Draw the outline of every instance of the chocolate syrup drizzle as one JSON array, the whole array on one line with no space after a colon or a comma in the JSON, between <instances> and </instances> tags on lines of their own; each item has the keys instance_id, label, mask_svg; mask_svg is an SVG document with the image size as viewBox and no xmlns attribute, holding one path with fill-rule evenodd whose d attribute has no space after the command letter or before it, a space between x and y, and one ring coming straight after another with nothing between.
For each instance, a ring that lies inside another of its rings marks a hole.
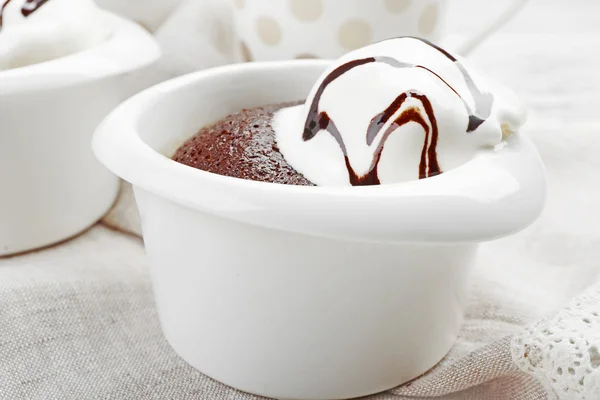
<instances>
[{"instance_id":1,"label":"chocolate syrup drizzle","mask_svg":"<svg viewBox=\"0 0 600 400\"><path fill-rule=\"evenodd\" d=\"M26 0L21 10L21 12L24 17L28 17L28 16L36 11L48 1L49 0Z\"/></svg>"},{"instance_id":2,"label":"chocolate syrup drizzle","mask_svg":"<svg viewBox=\"0 0 600 400\"><path fill-rule=\"evenodd\" d=\"M26 0L22 7L21 12L24 17L27 17L36 11L49 0ZM5 9L12 0L6 0L0 9L0 30L2 29L3 21L3 14Z\"/></svg>"},{"instance_id":3,"label":"chocolate syrup drizzle","mask_svg":"<svg viewBox=\"0 0 600 400\"><path fill-rule=\"evenodd\" d=\"M3 21L3 14L5 9L12 0L6 0L0 9L0 30L1 32Z\"/></svg>"},{"instance_id":4,"label":"chocolate syrup drizzle","mask_svg":"<svg viewBox=\"0 0 600 400\"><path fill-rule=\"evenodd\" d=\"M327 86L349 71L359 66L371 63L384 63L395 68L419 68L424 69L434 75L453 91L461 100L469 116L467 132L473 132L490 116L493 97L490 93L482 93L475 84L467 70L455 57L443 49L425 39L414 37L404 37L419 40L437 50L453 62L462 74L466 84L475 103L474 111L458 92L435 72L424 66L401 62L393 58L382 56L353 60L340 66L327 75L317 90L309 110L303 134L303 140L308 141L315 137L319 131L324 130L328 131L338 143L344 155L350 181L353 186L364 185L379 185L378 166L385 143L390 134L403 125L412 122L418 123L425 130L425 138L419 166L419 179L435 176L442 173L437 159L438 125L432 105L427 96L414 90L410 90L401 94L381 113L372 118L365 137L369 147L386 124L402 106L408 98L416 98L421 104L430 123L426 121L418 108L412 107L405 110L399 115L385 131L374 153L373 159L369 172L362 176L358 176L351 166L343 139L335 123L325 111L319 112L319 102Z\"/></svg>"}]
</instances>

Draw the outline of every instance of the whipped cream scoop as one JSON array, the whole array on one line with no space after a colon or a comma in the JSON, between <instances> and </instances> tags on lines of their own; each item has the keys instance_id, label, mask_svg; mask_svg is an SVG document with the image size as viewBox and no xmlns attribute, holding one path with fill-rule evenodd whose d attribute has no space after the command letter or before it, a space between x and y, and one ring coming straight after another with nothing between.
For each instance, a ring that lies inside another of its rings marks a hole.
<instances>
[{"instance_id":1,"label":"whipped cream scoop","mask_svg":"<svg viewBox=\"0 0 600 400\"><path fill-rule=\"evenodd\" d=\"M404 37L384 41L350 52L336 61L319 79L311 91L305 104L278 111L273 120L277 143L286 161L316 185L371 185L393 183L435 176L468 162L483 149L492 149L501 143L506 135L517 132L526 119L525 109L512 93L474 72L464 60L423 39Z\"/></svg>"},{"instance_id":2,"label":"whipped cream scoop","mask_svg":"<svg viewBox=\"0 0 600 400\"><path fill-rule=\"evenodd\" d=\"M0 0L0 70L15 68L51 60L82 51L95 46L107 39L111 31L109 25L104 19L102 13L93 0Z\"/></svg>"}]
</instances>

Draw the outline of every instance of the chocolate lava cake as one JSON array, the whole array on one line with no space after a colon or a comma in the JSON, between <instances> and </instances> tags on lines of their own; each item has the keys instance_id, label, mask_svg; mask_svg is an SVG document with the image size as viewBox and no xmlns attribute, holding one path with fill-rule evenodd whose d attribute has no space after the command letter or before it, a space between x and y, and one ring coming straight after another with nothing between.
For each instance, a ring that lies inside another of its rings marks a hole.
<instances>
[{"instance_id":1,"label":"chocolate lava cake","mask_svg":"<svg viewBox=\"0 0 600 400\"><path fill-rule=\"evenodd\" d=\"M173 160L186 165L209 172L227 176L257 181L284 184L310 186L315 186L287 163L277 146L274 129L270 124L274 113L283 108L300 103L284 103L279 104L242 110L200 130L195 136L185 142L175 153Z\"/></svg>"}]
</instances>

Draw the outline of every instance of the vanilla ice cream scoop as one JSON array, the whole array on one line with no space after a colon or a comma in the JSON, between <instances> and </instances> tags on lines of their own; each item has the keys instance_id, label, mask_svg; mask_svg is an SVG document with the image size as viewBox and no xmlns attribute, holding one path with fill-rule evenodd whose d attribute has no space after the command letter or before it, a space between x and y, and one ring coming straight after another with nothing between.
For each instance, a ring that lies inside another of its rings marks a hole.
<instances>
[{"instance_id":1,"label":"vanilla ice cream scoop","mask_svg":"<svg viewBox=\"0 0 600 400\"><path fill-rule=\"evenodd\" d=\"M277 113L273 121L278 145L287 162L313 183L320 185L369 185L399 182L435 176L465 163L477 155L478 151L500 145L507 134L516 132L526 119L525 111L513 94L477 74L468 67L465 61L430 42L418 38L404 37L380 42L349 53L337 60L318 80L304 105L287 108Z\"/></svg>"},{"instance_id":2,"label":"vanilla ice cream scoop","mask_svg":"<svg viewBox=\"0 0 600 400\"><path fill-rule=\"evenodd\" d=\"M110 27L103 17L104 15L92 0L0 0L0 70L15 68L51 60L82 51L95 46L107 39L110 34Z\"/></svg>"}]
</instances>

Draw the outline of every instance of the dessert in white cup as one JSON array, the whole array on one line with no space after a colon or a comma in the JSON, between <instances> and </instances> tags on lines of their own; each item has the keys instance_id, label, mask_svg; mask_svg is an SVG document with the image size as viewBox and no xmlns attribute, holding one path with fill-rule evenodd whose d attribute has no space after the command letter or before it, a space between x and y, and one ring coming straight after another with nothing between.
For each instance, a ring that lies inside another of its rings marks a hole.
<instances>
[{"instance_id":1,"label":"dessert in white cup","mask_svg":"<svg viewBox=\"0 0 600 400\"><path fill-rule=\"evenodd\" d=\"M100 10L92 0L0 0L0 70L15 68L51 60L82 51L94 47L107 39L111 33L110 25Z\"/></svg>"},{"instance_id":2,"label":"dessert in white cup","mask_svg":"<svg viewBox=\"0 0 600 400\"><path fill-rule=\"evenodd\" d=\"M511 234L529 225L541 212L546 191L543 164L527 135L520 130L503 139L500 146L482 148L463 164L431 178L374 186L295 186L243 180L194 169L169 159L175 149L197 130L239 110L307 98L314 84L333 67L326 61L295 61L236 65L192 74L158 85L128 100L106 119L94 136L94 152L109 169L133 184L139 209L160 320L165 336L177 353L198 370L235 388L265 396L284 399L336 399L363 396L402 384L432 368L451 348L461 324L470 275L479 242Z\"/></svg>"},{"instance_id":3,"label":"dessert in white cup","mask_svg":"<svg viewBox=\"0 0 600 400\"><path fill-rule=\"evenodd\" d=\"M136 24L96 8L94 14L106 35L102 40L84 41L92 47L64 45L72 51L61 57L48 60L49 50L24 57L21 51L12 52L13 38L3 43L3 33L17 34L8 24L17 18L7 18L7 6L0 36L0 46L6 45L1 52L4 65L21 65L17 68L0 70L0 191L0 256L21 252L58 242L74 235L97 221L113 203L118 191L118 179L101 165L94 157L90 145L92 133L100 121L124 99L123 83L128 74L148 65L159 57L159 48L150 34ZM35 17L40 17L39 23L47 27L43 12L53 9L53 0L49 0L18 24L25 25L23 40L39 33ZM27 8L30 1L12 0L9 6L17 6L16 14ZM57 43L47 36L44 42L53 46ZM33 40L31 50L41 43ZM43 32L50 36L51 29Z\"/></svg>"},{"instance_id":4,"label":"dessert in white cup","mask_svg":"<svg viewBox=\"0 0 600 400\"><path fill-rule=\"evenodd\" d=\"M316 185L384 184L431 177L460 166L474 157L480 150L501 144L505 136L517 131L526 121L526 111L514 94L477 74L462 58L453 55L429 41L411 36L383 41L351 52L338 59L320 78L313 88L305 104L282 109L272 119L278 146L285 159L300 173Z\"/></svg>"}]
</instances>

